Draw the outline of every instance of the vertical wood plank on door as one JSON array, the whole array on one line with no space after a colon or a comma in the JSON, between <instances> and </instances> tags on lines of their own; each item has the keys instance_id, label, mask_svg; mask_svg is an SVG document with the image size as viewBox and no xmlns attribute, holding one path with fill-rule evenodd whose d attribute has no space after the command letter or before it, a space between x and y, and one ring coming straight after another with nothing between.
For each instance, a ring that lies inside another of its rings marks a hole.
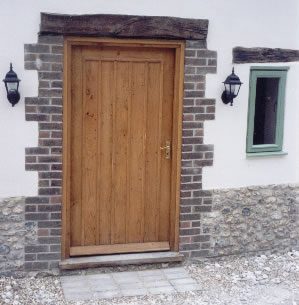
<instances>
[{"instance_id":1,"label":"vertical wood plank on door","mask_svg":"<svg viewBox=\"0 0 299 305\"><path fill-rule=\"evenodd\" d=\"M99 162L98 171L98 188L99 192L98 196L99 214L99 244L103 245L111 243L111 212L112 206L111 202L112 198L112 147L113 113L114 91L114 61L101 61L101 77L99 77L99 88L101 88L101 95L98 102L101 106L99 107L100 111L99 116L100 133L98 139L99 146L98 153Z\"/></svg>"},{"instance_id":2,"label":"vertical wood plank on door","mask_svg":"<svg viewBox=\"0 0 299 305\"><path fill-rule=\"evenodd\" d=\"M161 63L148 63L147 102L147 109L146 128L147 132L145 158L145 182L144 186L145 198L145 219L144 240L145 242L158 241L159 235L159 221L160 189L160 165L161 159L160 154L161 118L162 104L161 93L162 87L161 67Z\"/></svg>"},{"instance_id":3,"label":"vertical wood plank on door","mask_svg":"<svg viewBox=\"0 0 299 305\"><path fill-rule=\"evenodd\" d=\"M168 50L163 53L163 73L161 73L161 77L163 77L162 109L161 140L161 146L164 146L166 142L170 140L171 144L171 149L173 148L172 143L172 125L173 101L174 79L169 77L169 75L174 75L174 50ZM173 159L172 158L168 159L165 159L164 151L161 151L162 156L160 175L161 182L160 185L161 189L160 196L159 227L159 241L169 241L170 227L170 212L171 190L171 181L170 176Z\"/></svg>"},{"instance_id":4,"label":"vertical wood plank on door","mask_svg":"<svg viewBox=\"0 0 299 305\"><path fill-rule=\"evenodd\" d=\"M82 101L83 97L82 92L82 50L80 46L73 49L71 68L71 97L72 105L70 116L71 114L70 147L71 161L70 168L72 175L70 175L71 180L70 183L70 228L71 232L70 237L71 239L70 244L74 246L80 246L82 241L81 239L82 225L81 212L82 204L81 200L82 192L82 178L81 174L82 168Z\"/></svg>"},{"instance_id":5,"label":"vertical wood plank on door","mask_svg":"<svg viewBox=\"0 0 299 305\"><path fill-rule=\"evenodd\" d=\"M171 196L170 219L170 247L175 251L179 251L179 224L180 202L180 179L181 175L180 170L181 155L182 137L182 119L183 106L181 102L183 100L184 62L185 49L183 45L181 45L180 48L176 48L175 55L174 82L174 86L173 113L172 123L173 139L172 169L171 176Z\"/></svg>"},{"instance_id":6,"label":"vertical wood plank on door","mask_svg":"<svg viewBox=\"0 0 299 305\"><path fill-rule=\"evenodd\" d=\"M83 142L82 153L84 157L83 159L82 174L82 201L84 205L83 214L83 219L84 229L82 232L84 245L94 245L97 241L97 218L98 214L97 211L98 206L97 193L97 168L98 164L97 159L98 121L98 62L96 61L86 60L84 66L84 79L83 94L84 98L83 103Z\"/></svg>"},{"instance_id":7,"label":"vertical wood plank on door","mask_svg":"<svg viewBox=\"0 0 299 305\"><path fill-rule=\"evenodd\" d=\"M111 204L111 219L110 223L111 237L111 245L114 245L115 241L114 240L115 233L114 235L115 229L114 221L115 217L115 177L115 163L116 165L115 158L115 148L114 143L115 139L116 121L116 100L117 96L116 92L117 84L117 62L113 61L113 86L112 113L112 127L111 131L112 137L112 157L111 155L112 160L111 177L112 181L111 192L112 192L110 206Z\"/></svg>"},{"instance_id":8,"label":"vertical wood plank on door","mask_svg":"<svg viewBox=\"0 0 299 305\"><path fill-rule=\"evenodd\" d=\"M130 64L129 62L116 62L116 83L115 114L113 136L113 149L114 153L113 176L114 207L113 224L113 238L114 244L121 243L126 243L126 221L127 223L126 215L128 191L127 169L128 151L128 108L131 97L130 86L131 81Z\"/></svg>"},{"instance_id":9,"label":"vertical wood plank on door","mask_svg":"<svg viewBox=\"0 0 299 305\"><path fill-rule=\"evenodd\" d=\"M129 154L128 159L130 160L128 169L129 181L129 199L127 209L127 243L143 242L144 232L144 143L146 131L145 130L146 104L147 95L145 84L146 86L146 64L142 62L134 62L131 67L132 71L131 88L131 101L129 109L130 111L128 121L129 127Z\"/></svg>"},{"instance_id":10,"label":"vertical wood plank on door","mask_svg":"<svg viewBox=\"0 0 299 305\"><path fill-rule=\"evenodd\" d=\"M100 196L101 196L102 188L99 182L103 169L103 165L101 162L101 152L103 147L101 142L102 136L102 122L101 118L102 110L102 85L101 87L102 81L102 63L100 60L96 62L97 68L97 82L95 90L97 91L96 100L97 107L96 109L97 125L96 146L96 156L95 154L96 160L96 210L94 211L96 215L96 226L95 233L96 245L100 244L100 220L101 210L100 212L101 207Z\"/></svg>"}]
</instances>

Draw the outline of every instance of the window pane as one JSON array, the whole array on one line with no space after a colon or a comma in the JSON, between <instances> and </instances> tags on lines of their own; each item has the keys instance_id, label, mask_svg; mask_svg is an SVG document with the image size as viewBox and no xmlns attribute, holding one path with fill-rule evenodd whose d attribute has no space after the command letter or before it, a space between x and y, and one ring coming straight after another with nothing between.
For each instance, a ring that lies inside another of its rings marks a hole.
<instances>
[{"instance_id":1,"label":"window pane","mask_svg":"<svg viewBox=\"0 0 299 305\"><path fill-rule=\"evenodd\" d=\"M277 119L277 104L278 96L279 78L257 78L255 108L254 126L253 145L266 144L275 144L275 139Z\"/></svg>"}]
</instances>

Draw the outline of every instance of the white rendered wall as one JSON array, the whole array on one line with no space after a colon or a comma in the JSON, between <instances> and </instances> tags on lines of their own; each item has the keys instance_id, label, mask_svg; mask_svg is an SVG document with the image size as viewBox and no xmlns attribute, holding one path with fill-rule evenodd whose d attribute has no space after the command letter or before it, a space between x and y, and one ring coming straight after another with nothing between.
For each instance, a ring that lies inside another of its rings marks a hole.
<instances>
[{"instance_id":1,"label":"white rendered wall","mask_svg":"<svg viewBox=\"0 0 299 305\"><path fill-rule=\"evenodd\" d=\"M205 143L215 144L215 155L214 166L204 169L203 180L204 188L234 187L259 184L298 182L299 168L299 92L298 88L299 72L299 63L286 64L291 67L288 74L285 121L284 150L289 154L282 157L272 157L247 160L245 153L248 93L249 65L236 65L236 72L244 83L234 107L223 105L219 97L222 91L222 82L231 71L232 65L232 48L236 46L253 47L275 47L299 49L299 9L297 0L225 0L150 0L63 0L25 0L3 0L0 4L0 78L3 79L9 67L9 61L13 62L15 71L22 80L20 88L22 99L13 109L7 101L3 84L0 85L0 197L27 195L35 195L37 191L37 172L25 172L24 159L24 147L37 145L37 122L25 122L24 103L24 96L37 96L37 71L24 71L24 43L36 43L40 20L40 12L79 14L111 13L120 14L158 15L209 19L208 49L218 51L218 74L207 76L207 97L216 98L216 120L205 123Z\"/></svg>"}]
</instances>

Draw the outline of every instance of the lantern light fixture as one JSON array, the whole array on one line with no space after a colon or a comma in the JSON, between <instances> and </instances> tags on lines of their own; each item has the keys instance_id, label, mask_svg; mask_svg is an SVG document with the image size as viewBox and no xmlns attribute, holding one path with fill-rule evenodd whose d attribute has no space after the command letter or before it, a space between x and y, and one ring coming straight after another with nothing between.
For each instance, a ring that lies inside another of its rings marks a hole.
<instances>
[{"instance_id":1,"label":"lantern light fixture","mask_svg":"<svg viewBox=\"0 0 299 305\"><path fill-rule=\"evenodd\" d=\"M10 69L8 73L6 74L5 79L3 79L4 84L5 82L5 86L7 94L7 98L8 100L12 105L13 106L19 102L20 98L20 94L18 90L19 88L19 84L20 80L17 75L13 70L12 65L12 63L10 63Z\"/></svg>"},{"instance_id":2,"label":"lantern light fixture","mask_svg":"<svg viewBox=\"0 0 299 305\"><path fill-rule=\"evenodd\" d=\"M224 90L221 96L221 98L224 104L226 104L230 103L231 107L233 104L233 99L236 98L239 92L240 88L242 84L239 77L234 73L234 69L233 67L232 72L226 79L223 83L224 85Z\"/></svg>"}]
</instances>

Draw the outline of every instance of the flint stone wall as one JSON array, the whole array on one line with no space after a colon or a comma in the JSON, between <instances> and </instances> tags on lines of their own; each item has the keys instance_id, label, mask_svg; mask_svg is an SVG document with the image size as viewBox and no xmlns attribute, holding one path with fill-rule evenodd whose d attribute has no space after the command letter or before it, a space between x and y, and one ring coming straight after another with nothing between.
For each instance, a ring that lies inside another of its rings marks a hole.
<instances>
[{"instance_id":1,"label":"flint stone wall","mask_svg":"<svg viewBox=\"0 0 299 305\"><path fill-rule=\"evenodd\" d=\"M298 249L299 245L299 185L269 185L267 186L245 187L244 188L215 190L212 191L212 212L204 214L202 218L204 230L210 233L211 239L211 256L216 256L229 255L262 251L263 252L283 252L292 249Z\"/></svg>"},{"instance_id":2,"label":"flint stone wall","mask_svg":"<svg viewBox=\"0 0 299 305\"><path fill-rule=\"evenodd\" d=\"M24 264L24 257L25 237L28 233L25 227L24 213L25 201L25 197L13 197L9 198L4 198L0 199L0 275L6 274L7 275L13 272L22 271Z\"/></svg>"}]
</instances>

